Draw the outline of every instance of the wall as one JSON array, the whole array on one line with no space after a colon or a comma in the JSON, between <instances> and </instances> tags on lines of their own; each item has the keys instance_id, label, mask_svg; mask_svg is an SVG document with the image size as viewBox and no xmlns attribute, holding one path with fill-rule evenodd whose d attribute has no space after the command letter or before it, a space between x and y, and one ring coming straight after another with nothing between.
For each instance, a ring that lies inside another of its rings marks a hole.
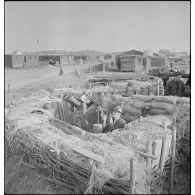
<instances>
[{"instance_id":1,"label":"wall","mask_svg":"<svg viewBox=\"0 0 195 195\"><path fill-rule=\"evenodd\" d=\"M26 60L25 67L34 67L38 66L39 62L39 60L38 56L34 55L28 55L24 57L27 59Z\"/></svg>"},{"instance_id":2,"label":"wall","mask_svg":"<svg viewBox=\"0 0 195 195\"><path fill-rule=\"evenodd\" d=\"M62 65L68 64L68 56L64 55L62 56L60 56L60 61Z\"/></svg>"},{"instance_id":3,"label":"wall","mask_svg":"<svg viewBox=\"0 0 195 195\"><path fill-rule=\"evenodd\" d=\"M72 56L68 56L68 64L75 64L74 60L74 56L70 55Z\"/></svg>"},{"instance_id":4,"label":"wall","mask_svg":"<svg viewBox=\"0 0 195 195\"><path fill-rule=\"evenodd\" d=\"M136 57L134 56L119 56L118 59L118 67L120 71L135 71L135 66L137 62L136 61Z\"/></svg>"},{"instance_id":5,"label":"wall","mask_svg":"<svg viewBox=\"0 0 195 195\"><path fill-rule=\"evenodd\" d=\"M161 67L165 66L165 58L153 57L151 57L151 62L150 66L153 67Z\"/></svg>"},{"instance_id":6,"label":"wall","mask_svg":"<svg viewBox=\"0 0 195 195\"><path fill-rule=\"evenodd\" d=\"M23 68L24 66L24 56L22 55L12 55L12 68Z\"/></svg>"},{"instance_id":7,"label":"wall","mask_svg":"<svg viewBox=\"0 0 195 195\"><path fill-rule=\"evenodd\" d=\"M5 65L4 63L5 68L12 68L12 56L10 55L6 55L4 56L5 58Z\"/></svg>"},{"instance_id":8,"label":"wall","mask_svg":"<svg viewBox=\"0 0 195 195\"><path fill-rule=\"evenodd\" d=\"M135 72L137 72L142 71L143 59L140 57L136 57L135 60Z\"/></svg>"}]
</instances>

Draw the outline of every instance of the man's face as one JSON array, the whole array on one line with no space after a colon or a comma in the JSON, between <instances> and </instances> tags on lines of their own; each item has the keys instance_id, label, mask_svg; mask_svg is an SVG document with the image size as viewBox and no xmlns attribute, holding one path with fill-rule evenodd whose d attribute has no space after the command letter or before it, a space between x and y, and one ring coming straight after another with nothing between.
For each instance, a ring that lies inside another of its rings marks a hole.
<instances>
[{"instance_id":1,"label":"man's face","mask_svg":"<svg viewBox=\"0 0 195 195\"><path fill-rule=\"evenodd\" d=\"M121 114L118 112L113 112L112 115L113 118L120 118Z\"/></svg>"}]
</instances>

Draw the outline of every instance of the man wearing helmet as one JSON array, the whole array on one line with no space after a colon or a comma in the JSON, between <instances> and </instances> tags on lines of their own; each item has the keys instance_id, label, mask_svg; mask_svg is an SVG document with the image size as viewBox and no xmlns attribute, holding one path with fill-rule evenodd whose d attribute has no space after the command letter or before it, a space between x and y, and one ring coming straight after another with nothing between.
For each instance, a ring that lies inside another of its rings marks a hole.
<instances>
[{"instance_id":1,"label":"man wearing helmet","mask_svg":"<svg viewBox=\"0 0 195 195\"><path fill-rule=\"evenodd\" d=\"M121 118L121 115L123 111L122 110L121 106L117 105L119 106L115 106L112 113L109 114L109 116L105 115L102 113L103 127L103 133L111 132L116 129L120 128L124 128L125 124L126 124L125 120Z\"/></svg>"}]
</instances>

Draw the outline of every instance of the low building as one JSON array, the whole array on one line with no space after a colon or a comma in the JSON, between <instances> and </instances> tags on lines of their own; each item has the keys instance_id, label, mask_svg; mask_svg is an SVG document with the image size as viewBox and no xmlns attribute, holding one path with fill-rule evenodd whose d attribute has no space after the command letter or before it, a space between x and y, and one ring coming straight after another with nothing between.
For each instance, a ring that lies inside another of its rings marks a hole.
<instances>
[{"instance_id":1,"label":"low building","mask_svg":"<svg viewBox=\"0 0 195 195\"><path fill-rule=\"evenodd\" d=\"M181 58L174 57L170 57L166 59L169 60L167 61L174 63L179 63L183 61L183 59Z\"/></svg>"},{"instance_id":2,"label":"low building","mask_svg":"<svg viewBox=\"0 0 195 195\"><path fill-rule=\"evenodd\" d=\"M144 54L145 53L140 51L134 50L129 50L131 51L123 52L123 54L137 56L143 56Z\"/></svg>"},{"instance_id":3,"label":"low building","mask_svg":"<svg viewBox=\"0 0 195 195\"><path fill-rule=\"evenodd\" d=\"M165 58L163 57L151 56L147 56L146 58L147 60L148 68L151 67L149 68L160 67L164 67L165 65Z\"/></svg>"},{"instance_id":4,"label":"low building","mask_svg":"<svg viewBox=\"0 0 195 195\"><path fill-rule=\"evenodd\" d=\"M37 55L25 55L24 58L24 68L27 67L37 67L39 64L39 56Z\"/></svg>"},{"instance_id":5,"label":"low building","mask_svg":"<svg viewBox=\"0 0 195 195\"><path fill-rule=\"evenodd\" d=\"M122 71L127 71L138 72L140 71L147 72L151 69L155 67L164 67L165 65L165 58L157 56L150 56L132 55L123 54L116 56L116 65L117 65L119 70Z\"/></svg>"},{"instance_id":6,"label":"low building","mask_svg":"<svg viewBox=\"0 0 195 195\"><path fill-rule=\"evenodd\" d=\"M171 52L167 49L163 49L159 50L159 55L163 57L167 57L171 56Z\"/></svg>"},{"instance_id":7,"label":"low building","mask_svg":"<svg viewBox=\"0 0 195 195\"><path fill-rule=\"evenodd\" d=\"M104 60L111 60L112 59L112 55L111 54L107 54L105 55L104 56Z\"/></svg>"},{"instance_id":8,"label":"low building","mask_svg":"<svg viewBox=\"0 0 195 195\"><path fill-rule=\"evenodd\" d=\"M74 57L74 55L68 55L68 64L75 64Z\"/></svg>"},{"instance_id":9,"label":"low building","mask_svg":"<svg viewBox=\"0 0 195 195\"><path fill-rule=\"evenodd\" d=\"M69 64L69 60L68 55L60 55L60 62L62 65L66 65Z\"/></svg>"},{"instance_id":10,"label":"low building","mask_svg":"<svg viewBox=\"0 0 195 195\"><path fill-rule=\"evenodd\" d=\"M126 55L123 54L123 55L117 57L117 59L116 64L118 65L118 69L121 71L123 71L138 72L142 71L143 65L143 58L142 56Z\"/></svg>"},{"instance_id":11,"label":"low building","mask_svg":"<svg viewBox=\"0 0 195 195\"><path fill-rule=\"evenodd\" d=\"M95 58L97 58L97 60L103 62L105 60L104 55L99 55Z\"/></svg>"},{"instance_id":12,"label":"low building","mask_svg":"<svg viewBox=\"0 0 195 195\"><path fill-rule=\"evenodd\" d=\"M12 54L8 55L5 55L5 67L14 68L24 68L25 61L24 60L24 55Z\"/></svg>"}]
</instances>

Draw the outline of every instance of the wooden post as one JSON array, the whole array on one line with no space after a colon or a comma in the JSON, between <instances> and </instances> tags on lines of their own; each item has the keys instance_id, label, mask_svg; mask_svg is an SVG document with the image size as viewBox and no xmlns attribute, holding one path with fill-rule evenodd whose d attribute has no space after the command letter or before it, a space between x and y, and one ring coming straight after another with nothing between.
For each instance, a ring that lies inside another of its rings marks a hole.
<instances>
[{"instance_id":1,"label":"wooden post","mask_svg":"<svg viewBox=\"0 0 195 195\"><path fill-rule=\"evenodd\" d=\"M134 194L134 160L132 157L130 160L130 183L129 190L129 194Z\"/></svg>"},{"instance_id":2,"label":"wooden post","mask_svg":"<svg viewBox=\"0 0 195 195\"><path fill-rule=\"evenodd\" d=\"M9 79L8 86L8 105L10 105L10 81Z\"/></svg>"},{"instance_id":3,"label":"wooden post","mask_svg":"<svg viewBox=\"0 0 195 195\"><path fill-rule=\"evenodd\" d=\"M157 96L159 96L159 80L157 78Z\"/></svg>"},{"instance_id":4,"label":"wooden post","mask_svg":"<svg viewBox=\"0 0 195 195\"><path fill-rule=\"evenodd\" d=\"M99 123L99 109L98 111L98 125Z\"/></svg>"},{"instance_id":5,"label":"wooden post","mask_svg":"<svg viewBox=\"0 0 195 195\"><path fill-rule=\"evenodd\" d=\"M172 145L171 157L170 172L170 194L173 194L174 182L174 166L175 156L176 140L176 126L174 126L173 130L172 134L173 132Z\"/></svg>"},{"instance_id":6,"label":"wooden post","mask_svg":"<svg viewBox=\"0 0 195 195\"><path fill-rule=\"evenodd\" d=\"M166 127L165 120L163 120L164 135L163 140L162 138L162 143L161 154L159 166L162 173L164 166L165 158L165 154L166 140Z\"/></svg>"},{"instance_id":7,"label":"wooden post","mask_svg":"<svg viewBox=\"0 0 195 195\"><path fill-rule=\"evenodd\" d=\"M156 155L156 151L157 143L154 141L152 141L152 155L156 156L154 155ZM151 160L151 168L152 168L154 161L155 160Z\"/></svg>"},{"instance_id":8,"label":"wooden post","mask_svg":"<svg viewBox=\"0 0 195 195\"><path fill-rule=\"evenodd\" d=\"M146 149L146 153L150 155L152 152L152 141L150 140L147 141ZM148 158L146 160L146 165L149 169L151 165L151 160L152 159Z\"/></svg>"}]
</instances>

